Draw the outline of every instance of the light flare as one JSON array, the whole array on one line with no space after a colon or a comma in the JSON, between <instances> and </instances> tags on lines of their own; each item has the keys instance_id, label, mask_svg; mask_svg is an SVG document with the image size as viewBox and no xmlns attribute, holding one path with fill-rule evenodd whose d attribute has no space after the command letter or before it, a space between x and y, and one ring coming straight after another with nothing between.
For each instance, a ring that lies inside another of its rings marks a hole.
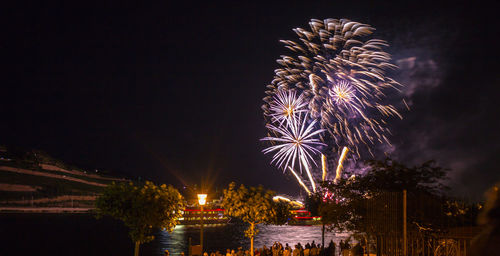
<instances>
[{"instance_id":1,"label":"light flare","mask_svg":"<svg viewBox=\"0 0 500 256\"><path fill-rule=\"evenodd\" d=\"M291 200L285 197L281 196L274 196L273 199L273 201L277 201L282 200L288 202L292 201Z\"/></svg>"},{"instance_id":2,"label":"light flare","mask_svg":"<svg viewBox=\"0 0 500 256\"><path fill-rule=\"evenodd\" d=\"M282 201L284 201L294 205L300 208L303 208L305 204L300 201L295 200L287 198L287 197L277 195L273 197L273 201L277 202Z\"/></svg>"}]
</instances>

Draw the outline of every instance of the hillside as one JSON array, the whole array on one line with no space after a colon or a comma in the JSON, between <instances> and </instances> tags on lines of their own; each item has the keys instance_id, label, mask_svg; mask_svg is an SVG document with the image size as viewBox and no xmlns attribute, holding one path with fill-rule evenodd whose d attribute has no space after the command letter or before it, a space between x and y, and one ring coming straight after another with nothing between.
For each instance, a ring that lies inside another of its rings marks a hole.
<instances>
[{"instance_id":1,"label":"hillside","mask_svg":"<svg viewBox=\"0 0 500 256\"><path fill-rule=\"evenodd\" d=\"M92 208L96 197L102 190L105 187L112 182L126 181L126 179L104 175L97 170L91 171L84 170L67 164L51 157L45 153L37 151L24 151L0 146L0 212L86 212Z\"/></svg>"}]
</instances>

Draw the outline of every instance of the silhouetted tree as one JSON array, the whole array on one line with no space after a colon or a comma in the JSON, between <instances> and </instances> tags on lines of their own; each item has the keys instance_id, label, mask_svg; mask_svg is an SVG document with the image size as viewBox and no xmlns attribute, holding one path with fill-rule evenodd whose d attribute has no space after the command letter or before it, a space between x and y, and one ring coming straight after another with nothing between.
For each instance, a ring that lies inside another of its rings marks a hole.
<instances>
[{"instance_id":1,"label":"silhouetted tree","mask_svg":"<svg viewBox=\"0 0 500 256\"><path fill-rule=\"evenodd\" d=\"M243 185L236 189L236 185L233 181L224 192L222 205L228 215L239 219L249 224L249 228L245 232L245 236L250 238L251 245L250 250L252 256L254 255L254 238L258 232L256 225L261 224L274 224L281 225L285 223L289 216L290 212L290 208L283 202L274 202L272 197L276 194L273 191L264 189L262 186L248 188Z\"/></svg>"},{"instance_id":2,"label":"silhouetted tree","mask_svg":"<svg viewBox=\"0 0 500 256\"><path fill-rule=\"evenodd\" d=\"M320 213L324 222L329 224L332 229L366 232L367 203L379 200L386 192L398 192L407 191L408 199L408 223L432 228L436 228L441 225L455 225L459 223L472 223L477 213L477 206L462 203L447 196L448 187L443 183L446 179L447 169L437 166L435 161L427 161L420 165L409 167L397 161L388 158L384 160L371 160L366 162L368 170L364 175L360 175L350 179L341 179L335 184L331 182L325 182L320 195L314 195L319 205L315 207ZM375 225L384 225L384 223L371 223ZM332 196L325 197L325 192ZM353 174L347 171L346 176ZM318 201L319 196L323 198ZM381 211L379 215L383 215Z\"/></svg>"},{"instance_id":3,"label":"silhouetted tree","mask_svg":"<svg viewBox=\"0 0 500 256\"><path fill-rule=\"evenodd\" d=\"M122 221L129 229L129 234L132 240L135 244L134 255L139 256L139 245L154 240L154 236L151 234L154 228L160 228L172 232L178 222L178 218L182 216L181 212L184 208L183 196L173 187L165 184L158 186L147 180L143 185L139 185L132 183L113 183L106 187L102 195L97 198L96 203L96 217L99 218L106 215Z\"/></svg>"}]
</instances>

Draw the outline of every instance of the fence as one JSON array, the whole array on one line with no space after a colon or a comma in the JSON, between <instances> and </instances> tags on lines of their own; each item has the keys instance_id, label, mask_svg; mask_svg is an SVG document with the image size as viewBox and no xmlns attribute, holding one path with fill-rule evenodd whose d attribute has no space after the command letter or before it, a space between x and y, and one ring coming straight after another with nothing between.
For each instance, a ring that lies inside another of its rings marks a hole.
<instances>
[{"instance_id":1,"label":"fence","mask_svg":"<svg viewBox=\"0 0 500 256\"><path fill-rule=\"evenodd\" d=\"M455 221L451 221L443 206L445 202L441 199L427 194L417 193L410 193L407 198L404 192L385 192L367 200L367 215L366 224L368 235L373 237L376 242L376 254L382 256L467 256L471 240L478 231L478 227L468 226L462 226L467 223L458 223Z\"/></svg>"}]
</instances>

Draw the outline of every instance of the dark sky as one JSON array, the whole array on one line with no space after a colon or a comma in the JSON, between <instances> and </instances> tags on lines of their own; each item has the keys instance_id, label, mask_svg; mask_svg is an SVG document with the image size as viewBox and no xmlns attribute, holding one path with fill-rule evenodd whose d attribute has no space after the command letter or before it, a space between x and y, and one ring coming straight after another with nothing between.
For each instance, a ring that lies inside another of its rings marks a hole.
<instances>
[{"instance_id":1,"label":"dark sky","mask_svg":"<svg viewBox=\"0 0 500 256\"><path fill-rule=\"evenodd\" d=\"M222 187L231 181L253 185L261 184L282 193L297 194L299 189L294 180L284 175L269 163L271 157L260 153L265 146L258 140L265 136L264 121L260 107L266 86L272 79L277 57L288 53L278 40L283 39L297 40L291 29L298 27L307 28L310 19L343 18L369 24L377 29L372 37L387 40L391 46L388 50L401 68L395 77L406 86L403 92L411 107L403 120L394 119L392 123L392 156L410 165L433 159L443 166L451 169L451 185L456 193L477 198L500 177L498 167L500 122L497 96L500 92L498 65L498 15L491 3L476 1L456 1L440 4L435 1L365 1L271 1L246 3L213 1L161 1L157 4L132 4L66 1L43 3L33 1L12 3L3 7L3 34L1 42L3 68L0 108L0 143L41 150L70 163L87 168L101 169L166 183L191 185L207 178Z\"/></svg>"}]
</instances>

